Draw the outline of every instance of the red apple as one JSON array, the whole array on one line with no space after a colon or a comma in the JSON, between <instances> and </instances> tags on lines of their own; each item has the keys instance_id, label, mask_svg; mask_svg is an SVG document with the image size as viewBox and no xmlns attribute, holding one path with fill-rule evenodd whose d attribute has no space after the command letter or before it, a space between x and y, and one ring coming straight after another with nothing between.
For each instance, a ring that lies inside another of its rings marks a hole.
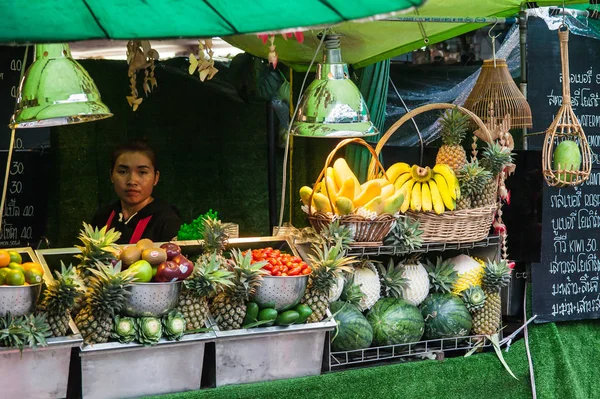
<instances>
[{"instance_id":1,"label":"red apple","mask_svg":"<svg viewBox=\"0 0 600 399\"><path fill-rule=\"evenodd\" d=\"M161 245L160 248L162 248L166 251L167 255L167 260L171 260L176 256L181 254L181 249L178 245L174 243L169 242Z\"/></svg>"},{"instance_id":2,"label":"red apple","mask_svg":"<svg viewBox=\"0 0 600 399\"><path fill-rule=\"evenodd\" d=\"M181 273L180 268L178 264L172 261L165 261L160 264L157 268L156 274L153 279L158 282L171 282L176 281L181 279Z\"/></svg>"},{"instance_id":3,"label":"red apple","mask_svg":"<svg viewBox=\"0 0 600 399\"><path fill-rule=\"evenodd\" d=\"M180 270L182 274L181 280L182 279L186 279L193 272L194 264L184 256L180 254L180 255L175 256L172 260L174 262L179 265Z\"/></svg>"}]
</instances>

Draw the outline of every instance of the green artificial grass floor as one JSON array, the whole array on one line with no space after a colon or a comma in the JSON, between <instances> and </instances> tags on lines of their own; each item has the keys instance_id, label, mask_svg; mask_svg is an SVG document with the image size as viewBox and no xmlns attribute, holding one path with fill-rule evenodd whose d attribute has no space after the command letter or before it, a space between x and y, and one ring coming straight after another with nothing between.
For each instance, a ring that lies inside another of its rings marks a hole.
<instances>
[{"instance_id":1,"label":"green artificial grass floor","mask_svg":"<svg viewBox=\"0 0 600 399\"><path fill-rule=\"evenodd\" d=\"M429 360L331 373L318 376L253 384L232 386L159 396L154 398L169 399L207 398L214 399L269 399L322 398L327 399L370 398L433 398L437 399L478 398L492 399L497 398L532 398L524 339L513 343L508 353L504 352L504 358L518 379L514 379L507 373L494 353L476 354L468 358L458 357L441 361ZM529 330L530 346L534 363L538 399L552 398L561 399L598 397L597 383L600 379L600 321L583 321L557 324L532 325Z\"/></svg>"}]
</instances>

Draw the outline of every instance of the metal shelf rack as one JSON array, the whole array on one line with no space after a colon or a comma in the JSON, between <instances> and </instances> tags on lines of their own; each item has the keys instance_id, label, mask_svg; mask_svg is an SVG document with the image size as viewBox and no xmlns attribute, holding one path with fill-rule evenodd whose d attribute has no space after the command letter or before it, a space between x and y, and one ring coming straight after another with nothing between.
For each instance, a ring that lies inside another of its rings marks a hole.
<instances>
[{"instance_id":1,"label":"metal shelf rack","mask_svg":"<svg viewBox=\"0 0 600 399\"><path fill-rule=\"evenodd\" d=\"M428 357L435 353L462 350L468 351L476 346L483 348L491 346L491 342L483 334L463 337L438 339L422 341L404 344L377 347L373 347L365 349L342 352L331 352L329 358L329 367L328 371L335 371L365 364L384 361L413 357Z\"/></svg>"},{"instance_id":2,"label":"metal shelf rack","mask_svg":"<svg viewBox=\"0 0 600 399\"><path fill-rule=\"evenodd\" d=\"M405 255L411 253L417 253L440 252L451 250L457 250L479 248L494 246L500 244L500 237L496 235L492 235L483 240L476 242L454 243L424 243L422 247L411 251L403 251L400 247L383 245L376 247L351 247L347 250L347 254L351 256L368 256L389 255L393 256L398 255Z\"/></svg>"}]
</instances>

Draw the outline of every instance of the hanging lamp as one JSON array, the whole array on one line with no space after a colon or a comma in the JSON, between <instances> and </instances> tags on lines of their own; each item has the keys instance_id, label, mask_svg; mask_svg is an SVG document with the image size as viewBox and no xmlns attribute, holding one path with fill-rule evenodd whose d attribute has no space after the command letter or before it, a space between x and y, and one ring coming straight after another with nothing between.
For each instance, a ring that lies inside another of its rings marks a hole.
<instances>
[{"instance_id":1,"label":"hanging lamp","mask_svg":"<svg viewBox=\"0 0 600 399\"><path fill-rule=\"evenodd\" d=\"M9 123L9 128L27 128L46 127L87 122L107 118L113 115L105 104L101 100L100 94L93 80L82 66L72 58L69 45L64 44L39 44L35 46L35 59L31 66L26 70L20 83L17 101L17 108Z\"/></svg>"},{"instance_id":2,"label":"hanging lamp","mask_svg":"<svg viewBox=\"0 0 600 399\"><path fill-rule=\"evenodd\" d=\"M315 80L308 87L302 97L296 118L291 130L291 135L320 138L335 138L366 137L378 134L377 128L372 124L365 101L357 86L349 78L348 65L343 62L340 47L340 35L327 34L324 40L323 62L318 64Z\"/></svg>"}]
</instances>

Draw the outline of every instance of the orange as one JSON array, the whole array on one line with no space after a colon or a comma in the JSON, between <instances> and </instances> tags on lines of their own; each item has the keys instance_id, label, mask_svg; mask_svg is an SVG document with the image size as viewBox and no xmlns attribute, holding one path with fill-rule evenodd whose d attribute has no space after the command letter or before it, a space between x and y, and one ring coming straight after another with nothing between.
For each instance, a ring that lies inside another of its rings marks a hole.
<instances>
[{"instance_id":1,"label":"orange","mask_svg":"<svg viewBox=\"0 0 600 399\"><path fill-rule=\"evenodd\" d=\"M40 284L42 281L43 273L41 273L38 269L34 268L25 271L24 275L25 277L25 281L30 284Z\"/></svg>"},{"instance_id":2,"label":"orange","mask_svg":"<svg viewBox=\"0 0 600 399\"><path fill-rule=\"evenodd\" d=\"M22 271L15 269L9 269L8 273L7 273L5 281L7 285L16 286L20 286L24 285L25 281L25 277Z\"/></svg>"},{"instance_id":3,"label":"orange","mask_svg":"<svg viewBox=\"0 0 600 399\"><path fill-rule=\"evenodd\" d=\"M8 251L2 250L0 250L0 267L6 267L11 261Z\"/></svg>"},{"instance_id":4,"label":"orange","mask_svg":"<svg viewBox=\"0 0 600 399\"><path fill-rule=\"evenodd\" d=\"M39 271L40 275L42 275L43 277L44 271L42 265L38 263L34 262L26 262L22 264L24 271L27 271L31 269L35 269Z\"/></svg>"},{"instance_id":5,"label":"orange","mask_svg":"<svg viewBox=\"0 0 600 399\"><path fill-rule=\"evenodd\" d=\"M10 257L10 261L13 262L20 264L22 263L22 258L20 254L18 252L14 251L8 251L8 253Z\"/></svg>"}]
</instances>

